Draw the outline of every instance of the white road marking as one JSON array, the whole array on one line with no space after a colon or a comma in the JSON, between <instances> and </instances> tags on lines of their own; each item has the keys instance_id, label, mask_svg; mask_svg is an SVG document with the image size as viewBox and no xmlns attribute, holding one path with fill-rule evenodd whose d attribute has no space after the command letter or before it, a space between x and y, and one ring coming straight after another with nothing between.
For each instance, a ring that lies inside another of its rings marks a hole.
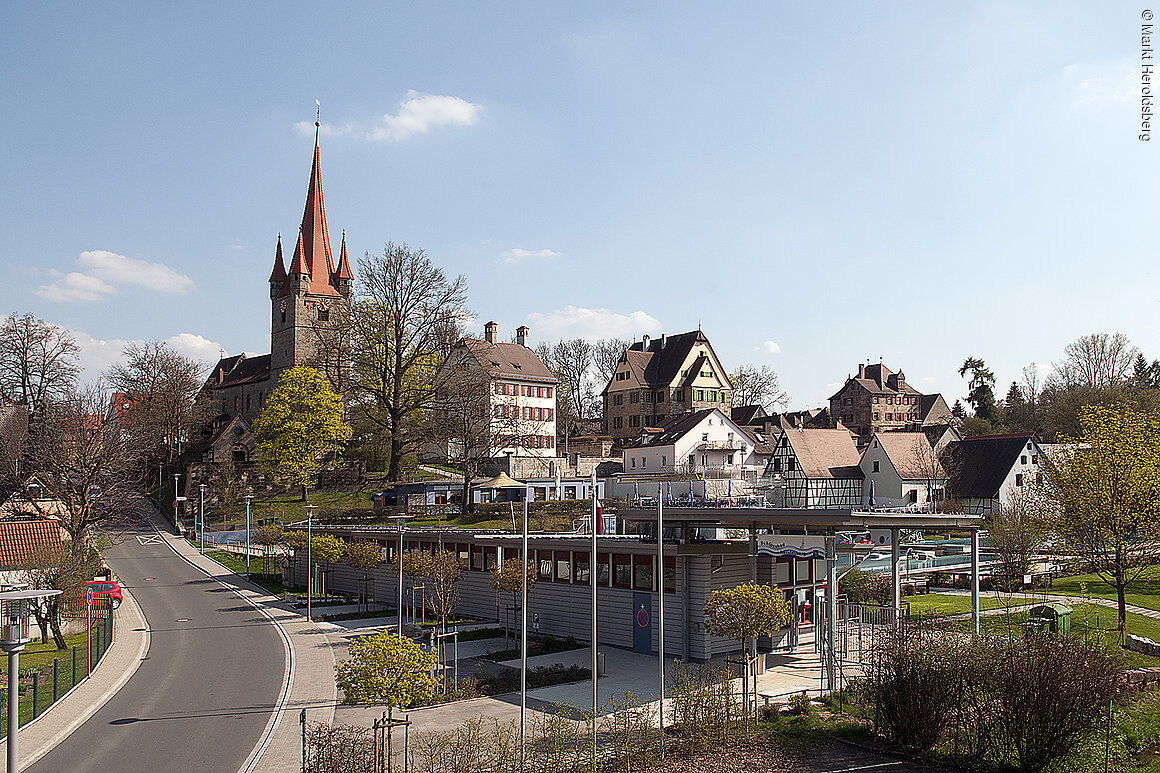
<instances>
[{"instance_id":1,"label":"white road marking","mask_svg":"<svg viewBox=\"0 0 1160 773\"><path fill-rule=\"evenodd\" d=\"M897 766L902 764L901 760L889 762L836 769L824 772L826 773L847 773L850 771L854 771L874 769Z\"/></svg>"},{"instance_id":2,"label":"white road marking","mask_svg":"<svg viewBox=\"0 0 1160 773\"><path fill-rule=\"evenodd\" d=\"M137 539L141 545L159 544L164 544L160 536L156 535L146 536L138 534Z\"/></svg>"}]
</instances>

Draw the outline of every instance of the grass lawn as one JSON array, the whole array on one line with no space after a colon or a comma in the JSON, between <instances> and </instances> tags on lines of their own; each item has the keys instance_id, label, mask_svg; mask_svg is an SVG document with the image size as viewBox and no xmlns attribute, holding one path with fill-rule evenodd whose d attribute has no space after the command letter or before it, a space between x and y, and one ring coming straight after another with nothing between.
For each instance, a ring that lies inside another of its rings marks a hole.
<instances>
[{"instance_id":1,"label":"grass lawn","mask_svg":"<svg viewBox=\"0 0 1160 773\"><path fill-rule=\"evenodd\" d=\"M955 595L930 593L902 598L904 603L909 603L910 615L917 616L945 616L971 612L971 597ZM987 593L980 593L980 610L986 610L1027 603L1021 600L1011 600Z\"/></svg>"},{"instance_id":2,"label":"grass lawn","mask_svg":"<svg viewBox=\"0 0 1160 773\"><path fill-rule=\"evenodd\" d=\"M281 597L286 590L281 582L281 573L266 575L257 573L261 566L261 558L251 556L251 581L268 591L272 595ZM244 576L246 572L245 563L245 556L228 551L216 550L205 554L235 573Z\"/></svg>"},{"instance_id":3,"label":"grass lawn","mask_svg":"<svg viewBox=\"0 0 1160 773\"><path fill-rule=\"evenodd\" d=\"M1117 597L1114 587L1106 583L1093 574L1066 577L1055 580L1052 586L1043 592L1049 594L1080 596L1084 595L1084 584L1088 596L1109 599L1115 601ZM1125 598L1127 604L1160 611L1160 566L1155 571L1142 577L1128 586Z\"/></svg>"},{"instance_id":4,"label":"grass lawn","mask_svg":"<svg viewBox=\"0 0 1160 773\"><path fill-rule=\"evenodd\" d=\"M86 634L82 632L65 637L68 649L58 651L51 638L46 642L35 642L28 644L20 654L20 670L35 668L47 668L51 674L52 661L59 658L62 662L62 668L66 661L71 670L71 648L75 646L81 647L78 653L79 667L83 673L85 658L84 652L86 645ZM3 681L6 686L7 664L7 657L0 658L0 674L4 674Z\"/></svg>"}]
</instances>

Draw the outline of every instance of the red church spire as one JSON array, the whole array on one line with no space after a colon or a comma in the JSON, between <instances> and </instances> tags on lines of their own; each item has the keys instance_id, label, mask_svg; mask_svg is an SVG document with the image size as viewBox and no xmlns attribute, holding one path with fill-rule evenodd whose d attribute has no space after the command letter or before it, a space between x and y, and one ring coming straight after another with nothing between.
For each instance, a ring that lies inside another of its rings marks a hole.
<instances>
[{"instance_id":1,"label":"red church spire","mask_svg":"<svg viewBox=\"0 0 1160 773\"><path fill-rule=\"evenodd\" d=\"M345 229L342 234L340 256L340 260L334 278L336 281L341 280L352 280L353 276L350 270L347 252L347 247L345 237Z\"/></svg>"},{"instance_id":2,"label":"red church spire","mask_svg":"<svg viewBox=\"0 0 1160 773\"><path fill-rule=\"evenodd\" d=\"M287 278L283 254L281 239L280 233L278 236L275 259L272 271L269 281L271 284L280 283Z\"/></svg>"}]
</instances>

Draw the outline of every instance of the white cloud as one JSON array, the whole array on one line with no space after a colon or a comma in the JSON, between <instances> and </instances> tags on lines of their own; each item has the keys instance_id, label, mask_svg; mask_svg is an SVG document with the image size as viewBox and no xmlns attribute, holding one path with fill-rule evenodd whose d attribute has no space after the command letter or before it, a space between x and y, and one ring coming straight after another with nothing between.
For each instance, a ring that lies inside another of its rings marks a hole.
<instances>
[{"instance_id":1,"label":"white cloud","mask_svg":"<svg viewBox=\"0 0 1160 773\"><path fill-rule=\"evenodd\" d=\"M499 254L504 262L515 264L527 259L547 258L560 257L562 253L545 248L538 250L529 250L518 248L514 248Z\"/></svg>"},{"instance_id":2,"label":"white cloud","mask_svg":"<svg viewBox=\"0 0 1160 773\"><path fill-rule=\"evenodd\" d=\"M455 96L426 94L410 89L400 104L398 113L382 115L371 128L365 129L353 123L339 125L325 124L318 129L321 135L353 135L375 141L399 142L443 126L472 126L478 121L483 107ZM306 134L313 132L316 126L311 122L302 121L295 124L295 128Z\"/></svg>"},{"instance_id":3,"label":"white cloud","mask_svg":"<svg viewBox=\"0 0 1160 773\"><path fill-rule=\"evenodd\" d=\"M163 264L134 259L104 250L81 252L77 264L88 269L89 274L112 283L134 284L162 292L184 293L193 287L194 283L188 276L179 274Z\"/></svg>"},{"instance_id":4,"label":"white cloud","mask_svg":"<svg viewBox=\"0 0 1160 773\"><path fill-rule=\"evenodd\" d=\"M589 339L610 338L635 338L638 334L660 332L660 322L643 311L635 311L625 315L605 308L593 309L569 305L546 314L532 313L527 315L527 322L539 340L580 337Z\"/></svg>"},{"instance_id":5,"label":"white cloud","mask_svg":"<svg viewBox=\"0 0 1160 773\"><path fill-rule=\"evenodd\" d=\"M39 296L53 302L64 303L76 301L92 301L101 300L104 294L116 292L116 288L97 277L77 272L70 272L62 276L52 283L38 287L34 292Z\"/></svg>"},{"instance_id":6,"label":"white cloud","mask_svg":"<svg viewBox=\"0 0 1160 773\"><path fill-rule=\"evenodd\" d=\"M82 371L81 377L83 381L93 382L112 366L122 360L122 353L127 346L134 343L139 345L145 342L140 339L98 339L80 330L70 330L80 348L79 359ZM164 342L180 354L211 364L217 361L223 348L219 343L192 333L181 333L165 338Z\"/></svg>"},{"instance_id":7,"label":"white cloud","mask_svg":"<svg viewBox=\"0 0 1160 773\"><path fill-rule=\"evenodd\" d=\"M217 342L207 339L200 335L191 333L181 333L167 338L163 341L180 354L210 364L217 362L225 348Z\"/></svg>"},{"instance_id":8,"label":"white cloud","mask_svg":"<svg viewBox=\"0 0 1160 773\"><path fill-rule=\"evenodd\" d=\"M163 264L134 259L105 250L80 252L77 263L85 272L71 272L62 275L54 270L49 275L58 277L54 282L38 287L34 293L53 302L92 301L100 300L106 295L117 292L117 285L137 285L161 292L176 293L185 293L195 285L188 276L179 274Z\"/></svg>"},{"instance_id":9,"label":"white cloud","mask_svg":"<svg viewBox=\"0 0 1160 773\"><path fill-rule=\"evenodd\" d=\"M771 340L766 340L759 346L754 348L754 351L761 352L768 354L776 354L780 352L780 346L775 342Z\"/></svg>"}]
</instances>

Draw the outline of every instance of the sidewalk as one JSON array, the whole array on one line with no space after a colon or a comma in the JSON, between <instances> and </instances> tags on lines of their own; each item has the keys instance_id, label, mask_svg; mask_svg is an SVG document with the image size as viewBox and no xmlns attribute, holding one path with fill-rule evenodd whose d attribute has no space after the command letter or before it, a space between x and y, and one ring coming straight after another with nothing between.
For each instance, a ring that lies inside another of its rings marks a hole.
<instances>
[{"instance_id":1,"label":"sidewalk","mask_svg":"<svg viewBox=\"0 0 1160 773\"><path fill-rule=\"evenodd\" d=\"M334 681L334 660L331 643L324 629L318 624L306 620L304 612L268 594L265 590L203 555L185 539L162 531L163 537L181 557L223 584L235 589L276 625L283 639L288 665L279 706L250 757L241 769L242 773L278 773L299 768L301 760L300 711L307 708L309 721L329 722L333 720L337 692Z\"/></svg>"},{"instance_id":2,"label":"sidewalk","mask_svg":"<svg viewBox=\"0 0 1160 773\"><path fill-rule=\"evenodd\" d=\"M150 640L148 627L140 608L128 589L123 589L123 603L115 615L113 642L88 679L81 682L36 719L21 728L18 734L20 763L21 769L30 765L49 751L107 702L136 671L148 651ZM0 740L0 758L7 755L7 739Z\"/></svg>"},{"instance_id":3,"label":"sidewalk","mask_svg":"<svg viewBox=\"0 0 1160 773\"><path fill-rule=\"evenodd\" d=\"M1025 599L1036 603L1011 608L1020 609L1042 603L1055 602L1060 602L1072 605L1089 603L1113 609L1118 609L1117 601L1098 597L1091 597L1087 598L1059 594L1018 592L1003 595L1018 599ZM1160 611L1128 604L1125 611L1160 620ZM969 596L971 592L954 589L938 589L931 592L947 595ZM1001 613L1008 610L1002 608L995 610L981 611L981 615Z\"/></svg>"}]
</instances>

